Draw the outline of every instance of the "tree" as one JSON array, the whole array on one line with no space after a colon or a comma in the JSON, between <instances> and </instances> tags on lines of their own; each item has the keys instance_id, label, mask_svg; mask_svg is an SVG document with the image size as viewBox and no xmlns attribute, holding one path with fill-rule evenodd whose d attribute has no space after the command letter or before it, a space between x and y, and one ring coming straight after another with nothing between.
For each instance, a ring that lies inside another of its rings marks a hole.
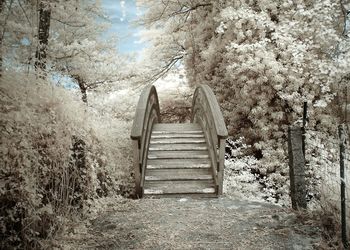
<instances>
[{"instance_id":1,"label":"tree","mask_svg":"<svg viewBox=\"0 0 350 250\"><path fill-rule=\"evenodd\" d=\"M168 0L164 1L152 0L138 0L137 2L140 8L149 10L140 18L139 23L147 29L142 32L143 39L152 43L145 51L145 57L146 65L149 69L149 75L147 79L152 82L163 76L172 68L178 66L183 59L188 55L186 48L186 42L191 34L188 28L191 13L201 8L205 9L207 7L212 5L208 1L200 3L193 1L186 0L184 1L174 1Z\"/></svg>"},{"instance_id":2,"label":"tree","mask_svg":"<svg viewBox=\"0 0 350 250\"><path fill-rule=\"evenodd\" d=\"M0 37L0 78L2 75L2 44L3 36L3 32L1 32ZM4 0L0 0L0 15L3 11Z\"/></svg>"},{"instance_id":3,"label":"tree","mask_svg":"<svg viewBox=\"0 0 350 250\"><path fill-rule=\"evenodd\" d=\"M2 50L3 44L3 38L5 31L5 25L3 25L0 35L0 79L2 75L2 69L3 71L2 67L3 61L3 48ZM0 15L3 14L4 10L4 8L5 0L0 0ZM0 20L5 24L6 22L6 18L5 20Z\"/></svg>"},{"instance_id":4,"label":"tree","mask_svg":"<svg viewBox=\"0 0 350 250\"><path fill-rule=\"evenodd\" d=\"M22 69L26 68L28 71L35 70L39 73L51 75L65 75L71 77L81 91L83 101L87 103L87 91L93 89L102 84L118 80L123 74L121 72L127 62L126 57L118 55L116 38L106 40L102 35L110 24L102 9L99 1L67 0L43 1L32 1L22 0L18 1L6 0L6 6L12 4L12 8L6 8L6 13L1 13L1 17L4 21L8 17L3 44L3 55L11 66Z\"/></svg>"},{"instance_id":5,"label":"tree","mask_svg":"<svg viewBox=\"0 0 350 250\"><path fill-rule=\"evenodd\" d=\"M119 55L116 48L117 41L113 38L107 40L103 38L103 34L108 26L107 19L104 14L99 3L82 1L76 1L74 2L62 2L60 6L54 9L52 13L53 22L53 27L57 34L55 39L50 47L48 52L53 63L53 69L59 71L75 80L82 94L82 100L87 104L87 91L95 88L101 84L117 80L123 64L127 61L123 60L123 56Z\"/></svg>"},{"instance_id":6,"label":"tree","mask_svg":"<svg viewBox=\"0 0 350 250\"><path fill-rule=\"evenodd\" d=\"M45 72L46 68L46 64L47 52L49 38L50 30L51 7L48 3L44 1L40 1L39 6L39 16L38 37L39 41L35 56L36 60L34 65L36 70L39 71Z\"/></svg>"},{"instance_id":7,"label":"tree","mask_svg":"<svg viewBox=\"0 0 350 250\"><path fill-rule=\"evenodd\" d=\"M181 44L182 62L185 66L190 85L207 84L212 87L221 106L229 132L234 137L244 136L248 144L253 145L252 149L256 157L261 160L259 171L263 175L283 169L286 165L286 133L288 126L299 120L302 115L303 102L307 101L309 108L309 127L318 127L329 133L334 123L339 121L338 113L333 111L334 99L343 90L337 91L335 86L343 86L350 73L350 46L349 39L343 39L343 35L348 20L343 8L348 6L345 2L325 0L319 1L249 0L235 1L231 0L173 1L140 0L139 2L148 7L143 19L150 29L156 29L161 35L154 36L153 42L155 55L166 65L178 52L167 48Z\"/></svg>"},{"instance_id":8,"label":"tree","mask_svg":"<svg viewBox=\"0 0 350 250\"><path fill-rule=\"evenodd\" d=\"M338 68L340 62L331 57L341 36L340 27L342 13L340 3L326 0L314 2L306 1L272 1L268 0L248 1L161 1L149 0L141 2L150 8L143 19L152 28L161 28L165 34L174 38L175 43L168 39L159 44L159 36L154 42L157 50L177 44L182 45L188 78L191 84L206 83L213 87L221 103L228 126L231 134L243 134L258 148L262 148L261 141L276 140L284 136L285 126L300 118L303 100L316 107L324 106L330 103L334 96L331 89L332 85L348 72L344 67ZM163 62L169 62L169 57L161 55ZM270 141L268 145L279 145Z\"/></svg>"}]
</instances>

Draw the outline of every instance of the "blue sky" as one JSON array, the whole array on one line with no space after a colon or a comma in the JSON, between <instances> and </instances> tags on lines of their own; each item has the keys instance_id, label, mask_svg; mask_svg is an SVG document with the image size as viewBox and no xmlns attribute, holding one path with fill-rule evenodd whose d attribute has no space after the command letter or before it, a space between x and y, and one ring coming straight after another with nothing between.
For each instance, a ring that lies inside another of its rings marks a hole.
<instances>
[{"instance_id":1,"label":"blue sky","mask_svg":"<svg viewBox=\"0 0 350 250\"><path fill-rule=\"evenodd\" d=\"M121 53L139 52L143 48L142 44L138 43L139 37L138 39L137 34L140 28L134 27L132 23L137 17L137 10L135 0L102 0L102 6L111 20L112 24L106 35L117 35L119 40L118 44L118 48Z\"/></svg>"}]
</instances>

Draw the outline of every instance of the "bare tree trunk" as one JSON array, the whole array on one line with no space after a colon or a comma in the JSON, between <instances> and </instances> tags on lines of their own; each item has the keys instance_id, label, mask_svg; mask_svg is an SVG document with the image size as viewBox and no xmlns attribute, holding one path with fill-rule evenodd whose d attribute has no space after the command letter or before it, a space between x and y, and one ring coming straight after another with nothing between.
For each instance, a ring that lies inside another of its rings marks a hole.
<instances>
[{"instance_id":1,"label":"bare tree trunk","mask_svg":"<svg viewBox=\"0 0 350 250\"><path fill-rule=\"evenodd\" d=\"M87 89L85 84L82 80L82 82L78 82L82 95L82 101L87 104Z\"/></svg>"},{"instance_id":2,"label":"bare tree trunk","mask_svg":"<svg viewBox=\"0 0 350 250\"><path fill-rule=\"evenodd\" d=\"M84 79L77 75L72 75L72 76L77 82L79 86L80 90L82 94L82 101L87 104L88 103L87 98L87 87L85 82Z\"/></svg>"},{"instance_id":3,"label":"bare tree trunk","mask_svg":"<svg viewBox=\"0 0 350 250\"><path fill-rule=\"evenodd\" d=\"M48 42L50 27L51 9L49 5L50 4L44 3L42 0L39 5L39 25L38 32L39 44L37 48L36 55L35 68L37 71L40 70L44 72L45 72L46 68L46 62L47 52Z\"/></svg>"},{"instance_id":4,"label":"bare tree trunk","mask_svg":"<svg viewBox=\"0 0 350 250\"><path fill-rule=\"evenodd\" d=\"M2 46L3 34L0 34L0 78L2 75L2 70L3 72L2 65L3 61ZM0 14L1 14L3 10L4 2L6 0L0 0ZM2 29L1 32L3 32Z\"/></svg>"}]
</instances>

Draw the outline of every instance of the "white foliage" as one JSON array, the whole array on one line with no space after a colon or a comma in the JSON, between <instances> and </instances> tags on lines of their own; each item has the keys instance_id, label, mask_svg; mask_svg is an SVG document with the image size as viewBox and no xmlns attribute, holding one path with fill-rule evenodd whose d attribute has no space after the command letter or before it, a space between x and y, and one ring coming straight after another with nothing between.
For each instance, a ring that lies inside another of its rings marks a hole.
<instances>
[{"instance_id":1,"label":"white foliage","mask_svg":"<svg viewBox=\"0 0 350 250\"><path fill-rule=\"evenodd\" d=\"M24 248L29 244L38 244L38 240L54 236L66 221L75 211L89 206L89 199L94 199L102 196L119 194L127 196L132 195L133 189L133 178L131 168L131 160L132 156L129 135L131 123L119 117L114 117L112 112L108 114L99 113L98 108L86 107L79 98L69 91L55 86L30 74L6 71L0 79L0 101L1 105L0 127L1 133L0 156L2 166L0 170L0 201L6 206L0 219L0 227L9 234L2 240L2 246L12 245ZM14 223L20 223L22 230L12 230ZM82 151L76 147L83 147Z\"/></svg>"},{"instance_id":2,"label":"white foliage","mask_svg":"<svg viewBox=\"0 0 350 250\"><path fill-rule=\"evenodd\" d=\"M171 1L139 0L149 8L144 18L151 27L159 27L164 37L172 37L165 41L157 37L153 40L155 46L154 50L168 48L176 44L181 44L185 51L184 56L188 82L193 85L206 83L212 87L220 104L230 134L237 137L244 136L259 158L254 162L248 156L244 157L240 156L226 162L225 192L259 197L258 192L266 199L277 201L281 204L288 204L288 179L287 136L288 126L301 121L304 101L308 103L309 128L318 130L329 135L339 119L339 113L335 112L334 105L347 84L346 80L350 72L350 48L349 39L342 38L342 9L339 1L322 0L318 1L279 1L263 0L253 1L245 0L239 1L223 0L217 1L209 0L201 1L199 6L197 1ZM317 148L324 150L326 145L320 142ZM318 182L317 172L310 173ZM170 57L160 56L165 62ZM187 16L182 11L190 9ZM251 173L259 173L258 177ZM337 162L333 157L331 162ZM262 183L257 184L258 178Z\"/></svg>"}]
</instances>

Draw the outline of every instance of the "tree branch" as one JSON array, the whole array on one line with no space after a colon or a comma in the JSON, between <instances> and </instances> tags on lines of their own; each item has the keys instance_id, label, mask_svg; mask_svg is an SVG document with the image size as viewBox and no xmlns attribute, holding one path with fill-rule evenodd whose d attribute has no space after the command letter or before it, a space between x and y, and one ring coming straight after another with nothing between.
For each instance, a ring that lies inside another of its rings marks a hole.
<instances>
[{"instance_id":1,"label":"tree branch","mask_svg":"<svg viewBox=\"0 0 350 250\"><path fill-rule=\"evenodd\" d=\"M170 60L165 66L160 69L160 71L151 76L146 82L153 83L168 73L176 64L178 62L183 59L184 55L177 55L170 59Z\"/></svg>"},{"instance_id":2,"label":"tree branch","mask_svg":"<svg viewBox=\"0 0 350 250\"><path fill-rule=\"evenodd\" d=\"M58 56L54 57L56 60L61 60L75 57L76 56L80 53L75 50L73 50L72 54L68 55L65 55L57 57Z\"/></svg>"},{"instance_id":3,"label":"tree branch","mask_svg":"<svg viewBox=\"0 0 350 250\"><path fill-rule=\"evenodd\" d=\"M20 0L17 1L24 14L24 15L26 18L29 24L29 25L33 26L32 25L25 11L25 10L22 5Z\"/></svg>"},{"instance_id":4,"label":"tree branch","mask_svg":"<svg viewBox=\"0 0 350 250\"><path fill-rule=\"evenodd\" d=\"M12 5L14 0L11 0L10 4L8 8L9 11L8 12L7 17L6 15L5 20L3 24L3 30L1 36L1 41L3 40L6 30L6 24L9 17L10 13L12 9Z\"/></svg>"},{"instance_id":5,"label":"tree branch","mask_svg":"<svg viewBox=\"0 0 350 250\"><path fill-rule=\"evenodd\" d=\"M165 15L165 11L168 7L170 1L169 0L165 2L166 1L162 0L162 5L163 3L164 7L160 14L156 17L145 20L146 21L142 23L145 25L147 23L152 23L165 19L173 18L173 17L181 15L181 16L185 16L185 20L187 20L188 17L191 12L194 11L199 8L202 7L212 6L212 3L200 3L193 6L189 6L178 1L177 2L179 5L179 9L167 15Z\"/></svg>"},{"instance_id":6,"label":"tree branch","mask_svg":"<svg viewBox=\"0 0 350 250\"><path fill-rule=\"evenodd\" d=\"M205 4L198 4L194 6L188 7L184 5L181 6L181 9L175 12L168 16L172 17L173 16L186 14L195 10L201 7L213 6L212 5L211 3L207 3Z\"/></svg>"},{"instance_id":7,"label":"tree branch","mask_svg":"<svg viewBox=\"0 0 350 250\"><path fill-rule=\"evenodd\" d=\"M51 19L58 22L71 27L80 28L86 27L86 24L73 24L66 22L63 21L58 19L54 18L51 17Z\"/></svg>"}]
</instances>

